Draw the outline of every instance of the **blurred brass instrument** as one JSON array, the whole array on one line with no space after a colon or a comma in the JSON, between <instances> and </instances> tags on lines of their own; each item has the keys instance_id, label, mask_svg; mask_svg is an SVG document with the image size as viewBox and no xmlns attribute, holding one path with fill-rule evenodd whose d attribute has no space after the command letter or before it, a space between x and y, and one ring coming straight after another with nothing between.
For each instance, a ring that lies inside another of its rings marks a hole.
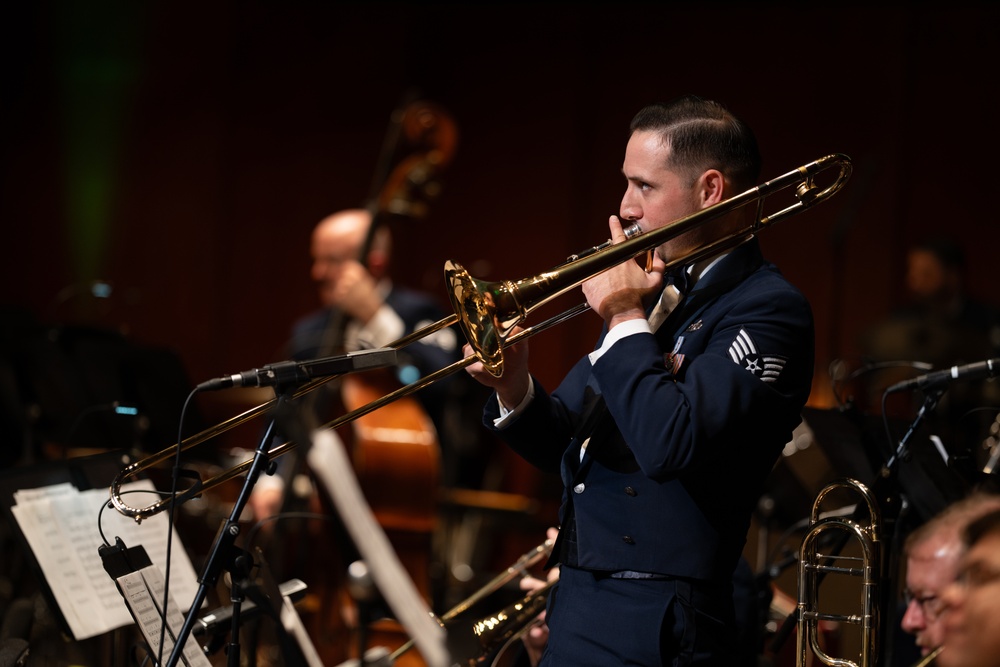
<instances>
[{"instance_id":1,"label":"blurred brass instrument","mask_svg":"<svg viewBox=\"0 0 1000 667\"><path fill-rule=\"evenodd\" d=\"M549 556L554 542L548 539L524 554L513 564L467 598L439 617L439 622L447 631L447 642L453 666L465 666L472 667L481 661L483 657L499 649L530 627L531 623L545 607L551 583L526 595L498 612L471 622L459 616L516 578L525 576L528 569ZM394 651L389 658L393 662L413 647L415 643L411 640Z\"/></svg>"},{"instance_id":2,"label":"blurred brass instrument","mask_svg":"<svg viewBox=\"0 0 1000 667\"><path fill-rule=\"evenodd\" d=\"M483 618L472 625L472 636L477 640L472 649L463 653L459 650L463 645L468 646L468 641L464 641L450 629L448 637L453 667L474 667L487 656L501 649L507 648L533 626L537 617L546 607L549 593L555 582L551 581L539 589L530 593L496 613Z\"/></svg>"},{"instance_id":3,"label":"blurred brass instrument","mask_svg":"<svg viewBox=\"0 0 1000 667\"><path fill-rule=\"evenodd\" d=\"M937 658L943 650L944 646L940 646L913 664L911 667L929 667L935 663Z\"/></svg>"},{"instance_id":4,"label":"blurred brass instrument","mask_svg":"<svg viewBox=\"0 0 1000 667\"><path fill-rule=\"evenodd\" d=\"M514 333L513 329L538 308L600 273L649 251L677 236L750 204L756 204L756 215L741 228L667 263L667 269L708 257L744 242L766 227L826 200L844 186L852 171L851 159L841 154L831 154L748 190L731 198L654 230L645 232L616 244L599 246L546 272L517 281L484 282L473 278L459 264L449 261L444 265L454 314L399 339L387 347L399 349L453 324L459 323L474 351L471 355L324 424L324 428L337 428L400 398L404 397L478 361L493 375L499 377L503 369L502 350L522 339L558 324L588 309L587 303L583 303L541 323ZM121 484L143 471L177 457L180 453L244 423L272 409L279 399L275 398L167 448L128 465L115 477L110 486L111 502L119 512L140 522L145 518L245 473L254 462L251 458L180 493L177 500L166 498L143 508L131 507L121 499ZM764 198L793 186L795 202L769 215L764 215ZM293 399L308 393L338 376L329 376L304 383L293 394ZM271 458L279 457L295 447L295 443L287 442L270 449ZM816 183L817 176L831 170L836 172L833 182L823 187Z\"/></svg>"},{"instance_id":5,"label":"blurred brass instrument","mask_svg":"<svg viewBox=\"0 0 1000 667\"><path fill-rule=\"evenodd\" d=\"M836 667L870 667L876 658L878 618L877 613L879 580L881 575L880 525L881 513L873 494L864 484L852 479L843 479L827 485L818 495L813 505L809 528L801 543L798 570L798 602L797 667L805 667L808 663L809 651L824 664ZM819 580L827 574L857 577L861 579L861 612L857 614L826 613L819 610ZM861 640L858 661L829 656L820 645L818 626L819 621L833 621L853 624L860 626ZM835 491L849 491L861 497L867 509L867 524L845 516L821 516L820 508L825 497ZM848 556L819 553L819 541L829 533L855 539L861 550L861 556Z\"/></svg>"}]
</instances>

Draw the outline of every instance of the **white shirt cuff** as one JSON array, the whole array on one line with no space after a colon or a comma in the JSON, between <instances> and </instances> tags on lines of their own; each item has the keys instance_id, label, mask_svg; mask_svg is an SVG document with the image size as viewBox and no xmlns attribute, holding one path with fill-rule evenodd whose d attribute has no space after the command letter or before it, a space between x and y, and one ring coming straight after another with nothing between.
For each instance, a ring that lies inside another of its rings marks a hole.
<instances>
[{"instance_id":1,"label":"white shirt cuff","mask_svg":"<svg viewBox=\"0 0 1000 667\"><path fill-rule=\"evenodd\" d=\"M523 412L533 399L535 394L533 379L529 377L529 387L524 397L519 404L512 409L508 409L497 395L497 400L500 416L493 421L496 428L501 428L506 424L514 420L517 416Z\"/></svg>"},{"instance_id":2,"label":"white shirt cuff","mask_svg":"<svg viewBox=\"0 0 1000 667\"><path fill-rule=\"evenodd\" d=\"M640 333L651 333L648 321L644 319L637 319L624 322L611 329L605 337L600 348L588 354L591 365L595 365L600 358L606 352L618 341L628 336Z\"/></svg>"}]
</instances>

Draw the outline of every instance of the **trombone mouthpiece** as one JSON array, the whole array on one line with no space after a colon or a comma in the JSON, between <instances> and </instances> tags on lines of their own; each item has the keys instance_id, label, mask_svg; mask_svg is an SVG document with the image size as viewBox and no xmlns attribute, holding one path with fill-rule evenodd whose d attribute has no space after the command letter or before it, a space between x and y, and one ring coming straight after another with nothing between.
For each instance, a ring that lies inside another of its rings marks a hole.
<instances>
[{"instance_id":1,"label":"trombone mouthpiece","mask_svg":"<svg viewBox=\"0 0 1000 667\"><path fill-rule=\"evenodd\" d=\"M623 232L627 240L635 237L641 234L642 230L638 223L633 223L627 227L623 228Z\"/></svg>"}]
</instances>

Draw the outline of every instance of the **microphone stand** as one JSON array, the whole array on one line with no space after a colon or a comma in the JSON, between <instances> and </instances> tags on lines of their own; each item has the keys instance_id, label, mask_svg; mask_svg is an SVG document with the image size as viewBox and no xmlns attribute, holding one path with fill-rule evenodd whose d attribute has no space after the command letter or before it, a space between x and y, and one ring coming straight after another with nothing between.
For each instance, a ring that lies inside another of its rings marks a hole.
<instances>
[{"instance_id":1,"label":"microphone stand","mask_svg":"<svg viewBox=\"0 0 1000 667\"><path fill-rule=\"evenodd\" d=\"M240 663L238 635L240 608L244 595L241 583L245 577L236 575L249 566L246 559L250 558L234 545L241 531L238 520L242 513L260 475L270 464L270 446L276 422L272 418L258 446L241 491L228 518L222 525L215 539L202 574L199 578L199 587L165 667L176 667L189 637L197 620L197 611L204 602L210 588L216 585L219 575L224 569L233 573L232 600L232 634L228 648L227 667L238 667ZM277 407L289 401L290 392L276 386L275 391L278 400Z\"/></svg>"},{"instance_id":2,"label":"microphone stand","mask_svg":"<svg viewBox=\"0 0 1000 667\"><path fill-rule=\"evenodd\" d=\"M908 451L910 440L926 417L930 413L937 407L941 397L946 392L946 386L924 390L924 399L915 417L900 440L895 450L881 469L879 474L881 479L887 480L891 478L897 480L895 494L899 494L898 471L898 463L909 460L910 456ZM879 617L880 621L877 630L881 636L890 640L878 649L876 658L881 657L887 664L891 664L894 648L892 641L893 635L892 628L896 627L898 619L897 613L892 606L892 595L889 587L880 585L879 590L880 606L884 611ZM884 582L890 573L899 565L892 557L899 554L895 551L882 555L881 578ZM890 540L882 539L883 543L888 544ZM883 531L887 530L883 520Z\"/></svg>"},{"instance_id":3,"label":"microphone stand","mask_svg":"<svg viewBox=\"0 0 1000 667\"><path fill-rule=\"evenodd\" d=\"M905 460L907 456L907 446L910 439L927 414L935 409L939 401L945 390L944 388L939 388L926 391L924 400L915 418L904 435L901 439L895 451L883 467L880 473L881 477L885 478L889 476L892 468L895 463L900 460Z\"/></svg>"},{"instance_id":4,"label":"microphone stand","mask_svg":"<svg viewBox=\"0 0 1000 667\"><path fill-rule=\"evenodd\" d=\"M393 365L396 360L396 350L392 348L380 348L302 362L282 362L244 373L203 383L195 391L223 389L254 377L260 387L262 379L274 386L277 400L271 420L256 450L240 494L228 518L222 525L213 545L202 575L199 579L199 588L165 667L175 667L183 652L183 648L197 620L197 611L205 600L209 588L215 585L222 570L241 566L247 562L234 554L236 540L240 533L238 519L246 505L260 474L270 468L270 446L277 421L291 412L292 394L291 388L298 383L317 378L350 373ZM233 617L233 628L238 628L239 609L243 594L234 576ZM230 644L229 667L239 667L237 640ZM242 558L253 560L247 553Z\"/></svg>"}]
</instances>

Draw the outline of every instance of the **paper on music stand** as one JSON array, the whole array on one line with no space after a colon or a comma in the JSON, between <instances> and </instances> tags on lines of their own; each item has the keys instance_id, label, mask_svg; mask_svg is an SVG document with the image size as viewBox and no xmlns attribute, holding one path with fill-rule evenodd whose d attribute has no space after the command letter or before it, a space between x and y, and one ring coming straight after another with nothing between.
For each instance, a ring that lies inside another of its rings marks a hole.
<instances>
[{"instance_id":1,"label":"paper on music stand","mask_svg":"<svg viewBox=\"0 0 1000 667\"><path fill-rule=\"evenodd\" d=\"M172 656L175 643L185 620L171 594L169 598L167 614L163 614L164 579L157 565L150 565L134 572L121 576L116 579L126 604L131 607L134 618L148 644L152 655ZM211 663L193 636L189 635L181 659L185 667L211 667ZM167 619L167 630L163 633L163 648L160 652L161 620L165 615Z\"/></svg>"},{"instance_id":2,"label":"paper on music stand","mask_svg":"<svg viewBox=\"0 0 1000 667\"><path fill-rule=\"evenodd\" d=\"M378 588L401 624L412 638L429 667L448 667L450 660L444 645L445 630L433 620L429 609L401 564L385 533L376 521L374 515L361 490L343 444L331 429L319 429L312 432L312 445L308 453L308 463L323 485L337 508L340 516L366 563Z\"/></svg>"},{"instance_id":3,"label":"paper on music stand","mask_svg":"<svg viewBox=\"0 0 1000 667\"><path fill-rule=\"evenodd\" d=\"M79 491L68 482L51 486L16 491L11 511L32 551L74 638L80 641L131 624L133 620L113 581L104 570L98 549L102 542L97 524L100 508L109 501L107 488ZM147 518L140 524L114 510L106 510L100 514L104 533L111 542L117 535L129 546L142 545L161 572L165 570L168 520L164 513ZM175 529L171 551L170 590L173 597L181 602L196 599L197 576ZM123 485L122 491L155 491L151 480L142 480Z\"/></svg>"}]
</instances>

